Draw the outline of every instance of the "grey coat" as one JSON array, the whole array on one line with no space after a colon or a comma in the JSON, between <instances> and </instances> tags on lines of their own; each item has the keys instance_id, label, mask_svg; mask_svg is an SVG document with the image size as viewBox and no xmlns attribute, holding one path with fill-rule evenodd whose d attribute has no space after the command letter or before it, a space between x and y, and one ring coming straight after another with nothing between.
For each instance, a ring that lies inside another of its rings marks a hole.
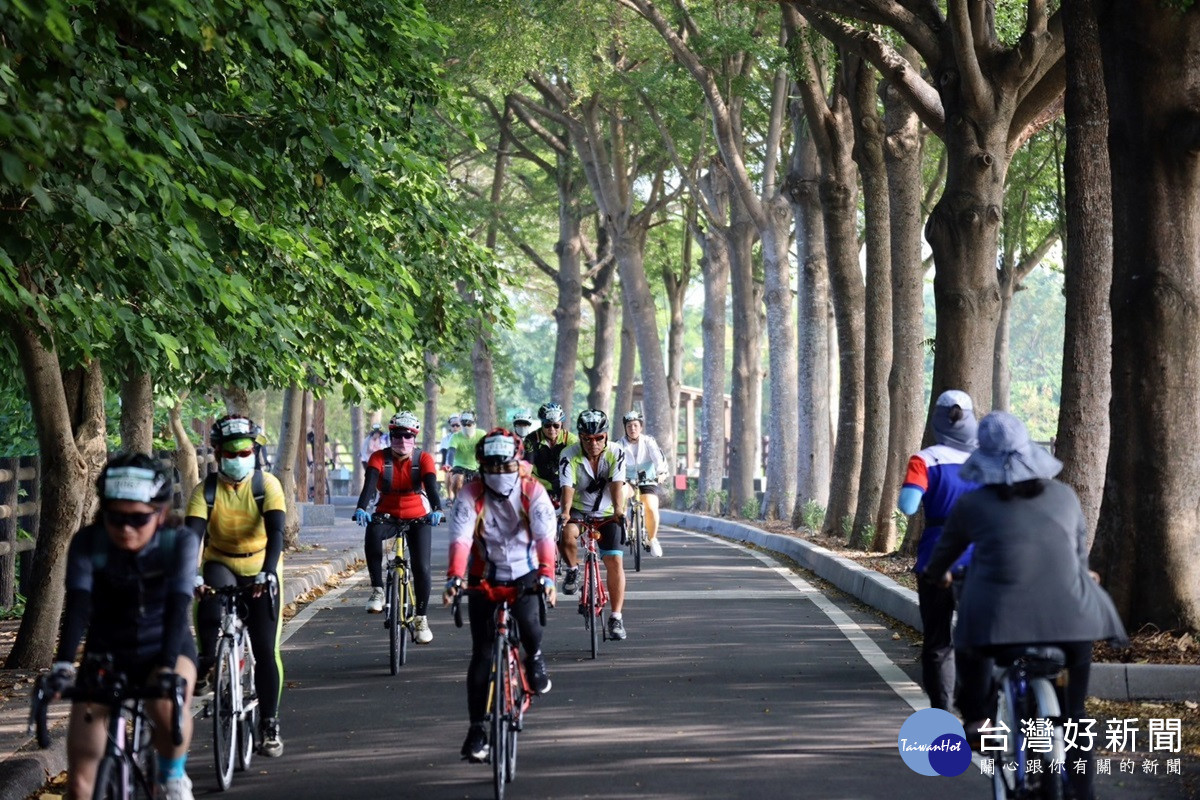
<instances>
[{"instance_id":1,"label":"grey coat","mask_svg":"<svg viewBox=\"0 0 1200 800\"><path fill-rule=\"evenodd\" d=\"M963 495L952 509L925 573L929 578L938 579L970 543L975 543L974 555L967 572L959 606L955 640L956 647L998 644L1071 642L1126 638L1124 628L1108 594L1088 575L1086 527L1077 495L1070 487L1053 479L1037 497L1003 500L988 486Z\"/></svg>"}]
</instances>

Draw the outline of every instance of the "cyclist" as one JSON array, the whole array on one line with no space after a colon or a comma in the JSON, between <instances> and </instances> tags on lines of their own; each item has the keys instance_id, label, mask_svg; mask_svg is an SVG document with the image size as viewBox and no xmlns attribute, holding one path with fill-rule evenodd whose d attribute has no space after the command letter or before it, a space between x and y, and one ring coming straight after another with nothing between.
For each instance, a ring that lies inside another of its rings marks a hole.
<instances>
[{"instance_id":1,"label":"cyclist","mask_svg":"<svg viewBox=\"0 0 1200 800\"><path fill-rule=\"evenodd\" d=\"M979 425L979 448L962 464L962 478L979 482L983 487L963 495L953 509L923 572L927 580L947 583L946 571L970 544L976 549L965 578L955 638L960 647L977 648L982 656L999 655L1004 646L1033 644L1058 646L1066 653L1068 671L1063 712L1069 720L1084 720L1093 641L1105 639L1126 640L1125 630L1111 600L1088 568L1087 528L1076 492L1054 478L1064 465L1031 440L1023 422L1007 412L997 411L984 416ZM961 669L960 705L970 737L987 715L991 665L986 659L977 659L977 668ZM1081 800L1093 798L1091 748L1067 755L1067 764L1084 759L1084 773L1069 772L1075 796Z\"/></svg>"},{"instance_id":2,"label":"cyclist","mask_svg":"<svg viewBox=\"0 0 1200 800\"><path fill-rule=\"evenodd\" d=\"M477 469L475 452L477 444L484 437L484 432L476 430L475 424L476 420L473 411L464 411L460 413L461 430L451 436L448 454L451 471L450 483L451 493L456 495L465 480L473 477Z\"/></svg>"},{"instance_id":3,"label":"cyclist","mask_svg":"<svg viewBox=\"0 0 1200 800\"><path fill-rule=\"evenodd\" d=\"M533 414L526 409L520 409L513 414L512 421L512 431L517 435L523 439L531 432L533 423Z\"/></svg>"},{"instance_id":4,"label":"cyclist","mask_svg":"<svg viewBox=\"0 0 1200 800\"><path fill-rule=\"evenodd\" d=\"M427 618L427 608L432 582L430 561L431 553L432 527L444 519L438 488L437 470L432 454L416 449L416 439L420 432L420 424L414 412L400 411L389 422L390 448L374 453L368 463L366 483L359 498L353 520L366 528L364 548L372 589L366 608L369 613L382 613L385 596L382 570L383 542L393 534L392 526L373 521L366 507L377 488L381 495L375 510L403 520L419 520L408 527L406 537L412 563L416 604L415 615L416 641L421 644L431 643L433 636Z\"/></svg>"},{"instance_id":5,"label":"cyclist","mask_svg":"<svg viewBox=\"0 0 1200 800\"><path fill-rule=\"evenodd\" d=\"M213 669L222 608L219 597L204 591L204 587L255 586L247 604L247 626L256 663L255 686L261 709L261 754L272 758L282 755L284 745L280 736L278 715L283 683L283 667L279 644L282 621L280 599L285 502L282 487L275 475L256 469L253 437L258 427L247 416L226 415L213 424L209 440L218 458L218 472L196 486L187 505L186 524L205 542L201 556L202 585L195 619L200 647L199 672L204 677Z\"/></svg>"},{"instance_id":6,"label":"cyclist","mask_svg":"<svg viewBox=\"0 0 1200 800\"><path fill-rule=\"evenodd\" d=\"M371 455L375 452L389 446L389 442L388 435L384 432L380 423L373 423L371 430L363 442L360 449L360 459L365 473L366 467Z\"/></svg>"},{"instance_id":7,"label":"cyclist","mask_svg":"<svg viewBox=\"0 0 1200 800\"><path fill-rule=\"evenodd\" d=\"M115 668L133 683L150 682L163 674L180 674L187 682L185 702L189 704L196 678L196 652L188 621L198 549L198 539L169 515L173 479L151 456L137 453L113 456L97 479L101 510L97 521L82 528L72 539L67 552L66 600L61 637L47 686L57 696L75 679L74 657L86 631L84 670L90 665L87 656L111 654ZM108 713L105 705L76 700L71 709L67 743L69 796L91 798L99 762L107 744ZM191 714L183 714L183 743L177 747L171 743L170 700L147 701L145 710L153 723L153 745L158 754L159 772L163 785L159 795L169 800L192 799L191 782L184 769L192 730ZM89 676L81 674L79 683L86 684Z\"/></svg>"},{"instance_id":8,"label":"cyclist","mask_svg":"<svg viewBox=\"0 0 1200 800\"><path fill-rule=\"evenodd\" d=\"M525 437L524 444L527 461L532 465L534 477L538 479L547 490L556 509L559 507L561 491L559 477L559 458L565 448L578 442L577 436L568 431L563 430L565 422L565 413L558 403L551 402L541 405L537 413L541 426ZM575 591L575 584L564 584L564 593L570 594ZM563 542L558 544L560 557L565 553Z\"/></svg>"},{"instance_id":9,"label":"cyclist","mask_svg":"<svg viewBox=\"0 0 1200 800\"><path fill-rule=\"evenodd\" d=\"M922 576L942 531L942 526L959 497L978 486L959 473L961 466L975 449L977 425L970 396L959 390L948 390L939 395L934 408L932 423L937 443L911 456L898 502L899 509L908 516L916 513L919 504L924 503L925 526L920 538L914 571L918 574L918 599L923 631L922 654L922 681L933 708L950 710L956 681L956 660L970 659L966 653L955 652L952 640L952 621L956 597L949 585L943 586L941 580L926 580ZM951 570L961 578L970 554L965 555Z\"/></svg>"},{"instance_id":10,"label":"cyclist","mask_svg":"<svg viewBox=\"0 0 1200 800\"><path fill-rule=\"evenodd\" d=\"M439 443L438 449L441 459L441 469L446 473L446 496L449 501L453 501L454 497L450 490L451 479L449 458L450 442L452 435L461 429L460 418L456 415L452 415L448 421L448 431L442 438Z\"/></svg>"},{"instance_id":11,"label":"cyclist","mask_svg":"<svg viewBox=\"0 0 1200 800\"><path fill-rule=\"evenodd\" d=\"M605 566L607 588L612 605L608 631L611 638L622 640L627 637L622 618L625 582L622 557L624 510L623 491L626 471L624 452L608 440L608 417L602 410L588 408L576 418L579 442L563 450L560 459L560 478L562 493L560 516L563 521L563 551L568 570L563 587L564 594L573 594L578 585L577 548L578 526L573 523L586 515L597 516L615 515L620 521L601 526L598 548Z\"/></svg>"},{"instance_id":12,"label":"cyclist","mask_svg":"<svg viewBox=\"0 0 1200 800\"><path fill-rule=\"evenodd\" d=\"M657 487L659 482L670 473L667 461L654 437L643 433L644 421L642 414L636 409L624 414L623 421L626 436L615 444L625 452L626 482L638 492L644 508L645 526L649 552L656 557L662 557L662 548L656 537L658 525L658 502ZM638 481L638 472L644 473L645 479Z\"/></svg>"},{"instance_id":13,"label":"cyclist","mask_svg":"<svg viewBox=\"0 0 1200 800\"><path fill-rule=\"evenodd\" d=\"M545 489L536 481L521 474L520 465L523 447L520 437L504 429L496 427L477 444L477 458L482 477L466 483L455 502L451 519L448 579L442 601L446 604L462 589L465 576L468 586L475 586L485 579L490 585L515 586L520 591L512 612L524 651L526 671L532 690L542 695L552 688L541 649L542 632L536 599L528 590L539 588L550 606L555 605L554 566L555 514ZM461 751L464 758L476 763L486 759L489 751L485 720L491 644L494 640L494 604L482 595L473 595L468 605L472 642L472 654L467 676L469 730Z\"/></svg>"}]
</instances>

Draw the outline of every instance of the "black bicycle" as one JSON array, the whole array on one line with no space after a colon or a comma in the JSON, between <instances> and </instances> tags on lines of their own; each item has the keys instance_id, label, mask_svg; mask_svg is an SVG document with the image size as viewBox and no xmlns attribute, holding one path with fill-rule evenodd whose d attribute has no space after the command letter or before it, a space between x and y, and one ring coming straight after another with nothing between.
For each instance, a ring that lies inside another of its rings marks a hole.
<instances>
[{"instance_id":1,"label":"black bicycle","mask_svg":"<svg viewBox=\"0 0 1200 800\"><path fill-rule=\"evenodd\" d=\"M80 677L74 686L65 689L59 694L60 699L101 704L108 708L108 729L106 750L98 766L92 800L154 800L157 790L157 756L151 744L152 723L145 713L144 701L166 698L172 700L171 733L173 744L179 745L183 743L182 727L187 681L173 673L163 673L153 684L131 685L125 674L115 670L110 656L89 656L80 667ZM48 705L54 698L46 684L48 676L42 675L36 681L31 700L30 728L34 730L39 747L47 748L50 744L47 716Z\"/></svg>"}]
</instances>

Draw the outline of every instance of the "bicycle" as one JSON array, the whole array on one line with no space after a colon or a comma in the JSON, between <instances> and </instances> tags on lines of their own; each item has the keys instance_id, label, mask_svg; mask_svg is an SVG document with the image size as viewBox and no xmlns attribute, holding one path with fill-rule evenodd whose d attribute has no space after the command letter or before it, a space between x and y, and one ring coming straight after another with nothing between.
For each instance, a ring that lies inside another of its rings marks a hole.
<instances>
[{"instance_id":1,"label":"bicycle","mask_svg":"<svg viewBox=\"0 0 1200 800\"><path fill-rule=\"evenodd\" d=\"M647 482L646 471L638 471L637 480L633 485L633 494L630 498L627 525L629 533L627 537L626 546L633 558L635 572L640 572L643 549L649 548L645 526L645 515L644 504L640 498L640 486Z\"/></svg>"},{"instance_id":2,"label":"bicycle","mask_svg":"<svg viewBox=\"0 0 1200 800\"><path fill-rule=\"evenodd\" d=\"M497 800L503 800L505 785L516 777L518 737L523 728L524 716L534 696L520 656L520 645L516 620L509 624L510 613L518 598L518 586L494 586L485 580L476 587L466 587L454 597L452 611L456 627L462 628L461 601L464 592L472 592L484 596L496 605L493 618L495 633L492 662L487 695L486 720L489 724L489 760L493 766L493 784ZM533 588L526 591L539 597L539 621L544 627L546 616L546 600L540 589Z\"/></svg>"},{"instance_id":3,"label":"bicycle","mask_svg":"<svg viewBox=\"0 0 1200 800\"><path fill-rule=\"evenodd\" d=\"M257 587L252 585L209 587L208 591L220 598L222 609L217 646L212 698L205 704L204 715L213 719L213 747L218 785L223 792L231 786L235 766L238 771L247 771L259 742L260 707L255 684L255 660L241 600Z\"/></svg>"},{"instance_id":4,"label":"bicycle","mask_svg":"<svg viewBox=\"0 0 1200 800\"><path fill-rule=\"evenodd\" d=\"M126 676L114 669L111 656L87 656L80 670L82 680L60 692L60 699L103 704L108 708L108 726L106 750L98 766L93 791L93 800L132 800L136 797L151 800L156 796L158 759L151 742L152 723L145 713L144 704L146 700L169 698L172 702L171 738L176 747L183 742L182 730L186 684L183 678L173 673L161 675L153 685L131 686ZM46 684L48 675L38 677L32 694L29 724L41 749L49 748L50 742L46 711L53 697Z\"/></svg>"},{"instance_id":5,"label":"bicycle","mask_svg":"<svg viewBox=\"0 0 1200 800\"><path fill-rule=\"evenodd\" d=\"M601 579L600 558L596 543L600 536L600 528L606 524L623 522L623 517L610 516L606 517L596 517L586 516L573 522L579 526L579 536L584 552L584 561L582 567L582 576L583 582L580 594L579 611L584 617L585 629L589 632L591 657L596 659L600 640L607 640L607 631L603 623L603 610L609 598L605 584Z\"/></svg>"},{"instance_id":6,"label":"bicycle","mask_svg":"<svg viewBox=\"0 0 1200 800\"><path fill-rule=\"evenodd\" d=\"M997 664L994 670L995 689L990 725L980 729L982 754L998 752L1000 757L992 773L994 800L1014 800L1018 798L1040 798L1044 800L1062 800L1066 791L1067 777L1064 735L1058 695L1052 682L1064 669L1066 657L1062 649L1052 646L1018 646L1002 650L996 657ZM1031 747L1029 739L1021 730L1022 720L1048 720L1050 725L1049 740L1044 746ZM999 738L999 746L989 747L986 743ZM1041 762L1031 770L1030 762Z\"/></svg>"},{"instance_id":7,"label":"bicycle","mask_svg":"<svg viewBox=\"0 0 1200 800\"><path fill-rule=\"evenodd\" d=\"M372 522L393 527L394 550L390 556L385 554L384 569L386 573L385 585L384 626L389 631L389 656L390 674L395 675L406 662L408 643L416 640L415 592L411 570L409 566L405 535L410 525L418 523L428 517L411 520L402 520L387 513L377 513L372 516Z\"/></svg>"}]
</instances>

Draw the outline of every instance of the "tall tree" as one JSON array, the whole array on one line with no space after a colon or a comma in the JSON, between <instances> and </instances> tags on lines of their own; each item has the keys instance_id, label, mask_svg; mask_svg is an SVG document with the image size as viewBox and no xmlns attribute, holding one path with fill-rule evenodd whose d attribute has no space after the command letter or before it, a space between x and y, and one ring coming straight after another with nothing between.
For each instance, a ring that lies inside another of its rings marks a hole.
<instances>
[{"instance_id":1,"label":"tall tree","mask_svg":"<svg viewBox=\"0 0 1200 800\"><path fill-rule=\"evenodd\" d=\"M1200 559L1195 558L1200 512L1195 501L1200 469L1195 437L1188 434L1200 421L1195 398L1200 394L1200 317L1195 313L1200 287L1200 171L1197 167L1198 132L1195 89L1200 81L1200 62L1195 45L1200 39L1200 7L1182 11L1154 0L1098 1L1095 5L1110 122L1109 149L1112 184L1113 246L1113 332L1113 377L1110 419L1112 437L1094 561L1126 623L1134 628L1149 622L1163 629L1200 628Z\"/></svg>"}]
</instances>

